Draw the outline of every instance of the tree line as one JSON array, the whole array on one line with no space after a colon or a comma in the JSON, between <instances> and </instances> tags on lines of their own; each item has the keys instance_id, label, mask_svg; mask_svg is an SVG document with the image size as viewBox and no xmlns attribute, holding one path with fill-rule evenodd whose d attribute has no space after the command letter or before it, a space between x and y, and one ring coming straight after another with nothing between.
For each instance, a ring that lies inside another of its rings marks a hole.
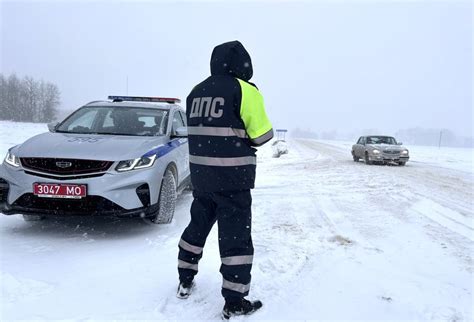
<instances>
[{"instance_id":1,"label":"tree line","mask_svg":"<svg viewBox=\"0 0 474 322\"><path fill-rule=\"evenodd\" d=\"M8 120L22 122L38 122L45 123L53 121L56 117L60 103L60 92L58 86L52 83L41 80L39 81L27 76L20 78L15 74L12 74L8 77L0 73L0 120Z\"/></svg>"}]
</instances>

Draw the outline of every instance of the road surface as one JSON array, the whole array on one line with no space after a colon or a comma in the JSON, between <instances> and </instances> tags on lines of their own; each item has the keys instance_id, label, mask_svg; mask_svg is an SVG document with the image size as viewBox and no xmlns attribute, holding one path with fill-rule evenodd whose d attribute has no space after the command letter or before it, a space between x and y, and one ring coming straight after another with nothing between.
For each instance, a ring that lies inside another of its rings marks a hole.
<instances>
[{"instance_id":1,"label":"road surface","mask_svg":"<svg viewBox=\"0 0 474 322\"><path fill-rule=\"evenodd\" d=\"M278 159L271 158L271 145L260 149L257 170L257 187L253 191L253 238L256 249L250 298L260 298L264 303L262 310L247 319L343 319L376 320L439 319L454 321L472 321L473 255L473 173L412 161L404 167L388 166L372 166L353 162L349 151L345 148L316 141L299 139L288 142L290 153ZM174 319L218 319L223 303L220 294L219 256L216 229L212 230L200 264L196 290L187 301L175 298L177 284L176 259L180 234L187 224L192 196L188 192L180 195L173 223L164 226L149 225L140 220L121 220L106 218L58 218L35 222L25 222L18 216L0 216L1 271L1 320L24 319Z\"/></svg>"}]
</instances>

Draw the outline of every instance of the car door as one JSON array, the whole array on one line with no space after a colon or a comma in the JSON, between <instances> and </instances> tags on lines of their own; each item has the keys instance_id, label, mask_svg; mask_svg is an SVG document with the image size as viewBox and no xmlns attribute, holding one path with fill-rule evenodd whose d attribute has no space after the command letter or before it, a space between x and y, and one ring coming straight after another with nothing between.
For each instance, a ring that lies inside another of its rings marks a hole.
<instances>
[{"instance_id":1,"label":"car door","mask_svg":"<svg viewBox=\"0 0 474 322\"><path fill-rule=\"evenodd\" d=\"M182 113L178 110L174 110L172 117L171 130L170 134L172 139L172 143L176 148L175 156L176 164L178 168L178 185L186 178L189 173L189 153L188 149L187 138L178 138L173 136L176 134L176 129L181 127L185 127L185 121L182 116Z\"/></svg>"},{"instance_id":2,"label":"car door","mask_svg":"<svg viewBox=\"0 0 474 322\"><path fill-rule=\"evenodd\" d=\"M360 137L355 146L355 154L357 157L361 157L362 153L363 155L363 151L364 145L363 147L364 137Z\"/></svg>"},{"instance_id":3,"label":"car door","mask_svg":"<svg viewBox=\"0 0 474 322\"><path fill-rule=\"evenodd\" d=\"M184 163L183 168L184 170L182 178L184 179L190 175L189 156L189 152L188 139L186 138L182 140L184 141L182 145L184 148L184 155L185 155L184 159ZM185 127L187 128L187 122L186 115L184 111L180 111L181 116Z\"/></svg>"},{"instance_id":4,"label":"car door","mask_svg":"<svg viewBox=\"0 0 474 322\"><path fill-rule=\"evenodd\" d=\"M362 138L360 146L359 154L361 158L365 157L366 145L366 137L362 137Z\"/></svg>"}]
</instances>

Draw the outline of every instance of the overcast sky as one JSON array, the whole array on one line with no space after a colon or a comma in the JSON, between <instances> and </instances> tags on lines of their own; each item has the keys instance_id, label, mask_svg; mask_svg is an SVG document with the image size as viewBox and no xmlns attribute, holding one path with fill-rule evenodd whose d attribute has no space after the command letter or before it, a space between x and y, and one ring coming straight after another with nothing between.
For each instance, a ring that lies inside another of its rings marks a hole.
<instances>
[{"instance_id":1,"label":"overcast sky","mask_svg":"<svg viewBox=\"0 0 474 322\"><path fill-rule=\"evenodd\" d=\"M411 127L448 128L461 135L472 136L472 3L468 1L352 1L280 2L261 1L183 2L117 2L107 1L69 2L64 1L42 2L1 1L1 72L7 75L14 72L21 76L28 75L56 83L62 92L62 108L74 109L91 100L103 99L110 94L126 94L126 80L128 75L128 95L177 96L184 99L194 85L208 76L210 55L214 46L225 41L239 39L252 55L254 67L254 81L263 92L270 117L277 128L304 128L316 131L374 128L388 132Z\"/></svg>"}]
</instances>

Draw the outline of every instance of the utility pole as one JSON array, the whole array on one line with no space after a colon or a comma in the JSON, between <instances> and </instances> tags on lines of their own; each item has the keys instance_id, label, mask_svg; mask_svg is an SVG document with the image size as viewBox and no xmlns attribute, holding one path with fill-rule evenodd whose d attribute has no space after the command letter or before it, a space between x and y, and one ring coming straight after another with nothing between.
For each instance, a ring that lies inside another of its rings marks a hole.
<instances>
[{"instance_id":1,"label":"utility pole","mask_svg":"<svg viewBox=\"0 0 474 322\"><path fill-rule=\"evenodd\" d=\"M442 130L440 131L439 140L439 149L440 149L442 137Z\"/></svg>"}]
</instances>

